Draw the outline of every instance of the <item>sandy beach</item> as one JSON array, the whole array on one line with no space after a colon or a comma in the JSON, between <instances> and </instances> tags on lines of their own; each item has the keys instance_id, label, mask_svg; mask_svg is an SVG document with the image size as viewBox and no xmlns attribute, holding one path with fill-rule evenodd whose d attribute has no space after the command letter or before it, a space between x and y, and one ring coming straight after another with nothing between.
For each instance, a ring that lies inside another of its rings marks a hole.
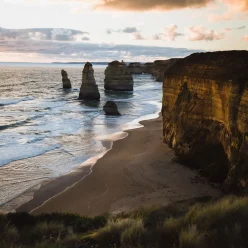
<instances>
[{"instance_id":1,"label":"sandy beach","mask_svg":"<svg viewBox=\"0 0 248 248\"><path fill-rule=\"evenodd\" d=\"M106 213L117 213L131 211L141 207L162 206L169 204L176 201L202 196L211 196L218 197L221 193L218 187L210 185L206 179L199 176L197 172L190 169L173 161L174 153L163 141L162 130L162 117L142 122L143 128L127 131L129 137L114 142L113 148L102 158L98 160L94 166L91 174L80 181L73 185L75 179L79 179L80 173L75 177L64 176L64 179L58 179L51 183L42 187L34 196L33 200L19 208L17 211L30 211L36 209L31 213L36 214L54 212L63 212L76 213L89 216L94 216ZM73 186L47 201L44 201L51 197L51 193L55 188L59 191L71 184ZM43 205L37 208L42 202L46 202ZM85 171L81 176L85 177Z\"/></svg>"}]
</instances>

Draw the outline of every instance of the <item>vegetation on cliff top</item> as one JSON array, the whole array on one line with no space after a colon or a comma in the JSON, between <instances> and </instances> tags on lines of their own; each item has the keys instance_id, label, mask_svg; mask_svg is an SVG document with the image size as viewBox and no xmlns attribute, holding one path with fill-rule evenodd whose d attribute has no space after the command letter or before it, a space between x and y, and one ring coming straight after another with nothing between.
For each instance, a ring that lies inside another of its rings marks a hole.
<instances>
[{"instance_id":1,"label":"vegetation on cliff top","mask_svg":"<svg viewBox=\"0 0 248 248\"><path fill-rule=\"evenodd\" d=\"M122 214L115 216L104 216L92 218L69 214L46 214L38 216L33 216L26 213L19 213L4 215L0 215L0 248L65 248L116 247L125 248L138 247L157 248L161 247L176 248L191 248L248 247L248 238L247 234L248 222L248 198L240 198L229 196L216 201L209 201L209 198L201 198L175 203L166 207L150 209L144 209L128 214Z\"/></svg>"}]
</instances>

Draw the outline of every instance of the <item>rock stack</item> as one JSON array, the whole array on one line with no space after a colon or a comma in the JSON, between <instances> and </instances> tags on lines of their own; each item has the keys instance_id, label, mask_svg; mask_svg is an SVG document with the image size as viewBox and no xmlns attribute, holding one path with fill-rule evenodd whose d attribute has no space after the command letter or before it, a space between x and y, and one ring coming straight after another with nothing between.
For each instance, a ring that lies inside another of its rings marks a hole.
<instances>
[{"instance_id":1,"label":"rock stack","mask_svg":"<svg viewBox=\"0 0 248 248\"><path fill-rule=\"evenodd\" d=\"M98 100L100 99L100 95L99 90L94 77L94 71L91 63L87 62L84 67L82 75L82 84L80 90L79 99L86 100Z\"/></svg>"},{"instance_id":2,"label":"rock stack","mask_svg":"<svg viewBox=\"0 0 248 248\"><path fill-rule=\"evenodd\" d=\"M111 101L109 101L104 105L103 109L106 115L113 115L117 116L121 115L118 110L118 108L115 102Z\"/></svg>"},{"instance_id":3,"label":"rock stack","mask_svg":"<svg viewBox=\"0 0 248 248\"><path fill-rule=\"evenodd\" d=\"M70 89L72 87L71 85L70 78L69 80L68 75L66 71L65 70L61 70L62 80L64 90L65 89Z\"/></svg>"},{"instance_id":4,"label":"rock stack","mask_svg":"<svg viewBox=\"0 0 248 248\"><path fill-rule=\"evenodd\" d=\"M133 79L132 75L128 69L127 65L124 62L114 61L110 63L105 71L105 81L104 79L105 84L104 86L106 90L123 91L133 91Z\"/></svg>"},{"instance_id":5,"label":"rock stack","mask_svg":"<svg viewBox=\"0 0 248 248\"><path fill-rule=\"evenodd\" d=\"M130 63L128 66L129 72L132 74L142 74L143 72L143 65L141 63L135 62L134 63Z\"/></svg>"}]
</instances>

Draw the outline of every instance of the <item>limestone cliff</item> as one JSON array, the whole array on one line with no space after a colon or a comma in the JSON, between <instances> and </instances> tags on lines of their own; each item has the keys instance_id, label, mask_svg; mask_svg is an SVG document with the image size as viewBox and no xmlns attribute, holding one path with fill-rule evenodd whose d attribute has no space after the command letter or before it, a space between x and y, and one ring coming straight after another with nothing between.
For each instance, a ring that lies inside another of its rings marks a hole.
<instances>
[{"instance_id":1,"label":"limestone cliff","mask_svg":"<svg viewBox=\"0 0 248 248\"><path fill-rule=\"evenodd\" d=\"M165 75L163 87L163 104L162 113L163 117L164 139L170 146L174 148L177 155L182 161L196 168L200 169L201 173L214 181L223 182L223 189L229 191L236 190L234 191L248 192L248 51L228 51L226 52L200 53L191 55L179 61L174 65L168 69Z\"/></svg>"},{"instance_id":2,"label":"limestone cliff","mask_svg":"<svg viewBox=\"0 0 248 248\"><path fill-rule=\"evenodd\" d=\"M152 63L148 63L144 64L143 69L144 73L151 74L152 74L155 79L159 82L163 82L164 77L164 73L173 65L180 59L175 59L171 58L173 59L163 60L157 60Z\"/></svg>"}]
</instances>

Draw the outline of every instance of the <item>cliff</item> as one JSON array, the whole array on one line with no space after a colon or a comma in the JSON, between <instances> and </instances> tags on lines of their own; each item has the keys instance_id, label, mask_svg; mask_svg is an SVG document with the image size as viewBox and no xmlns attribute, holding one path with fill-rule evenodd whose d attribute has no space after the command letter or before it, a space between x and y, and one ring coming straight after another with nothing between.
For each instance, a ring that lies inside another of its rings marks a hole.
<instances>
[{"instance_id":1,"label":"cliff","mask_svg":"<svg viewBox=\"0 0 248 248\"><path fill-rule=\"evenodd\" d=\"M200 53L191 55L179 61L166 71L163 86L163 106L162 111L163 119L164 139L175 151L180 160L200 170L202 174L214 181L223 183L223 190L230 191L248 192L248 51L228 51L226 52Z\"/></svg>"},{"instance_id":2,"label":"cliff","mask_svg":"<svg viewBox=\"0 0 248 248\"><path fill-rule=\"evenodd\" d=\"M180 59L176 59L172 58L173 59L163 60L157 60L152 63L148 63L144 64L143 69L144 73L151 74L152 74L155 79L159 82L163 82L164 77L164 73Z\"/></svg>"}]
</instances>

